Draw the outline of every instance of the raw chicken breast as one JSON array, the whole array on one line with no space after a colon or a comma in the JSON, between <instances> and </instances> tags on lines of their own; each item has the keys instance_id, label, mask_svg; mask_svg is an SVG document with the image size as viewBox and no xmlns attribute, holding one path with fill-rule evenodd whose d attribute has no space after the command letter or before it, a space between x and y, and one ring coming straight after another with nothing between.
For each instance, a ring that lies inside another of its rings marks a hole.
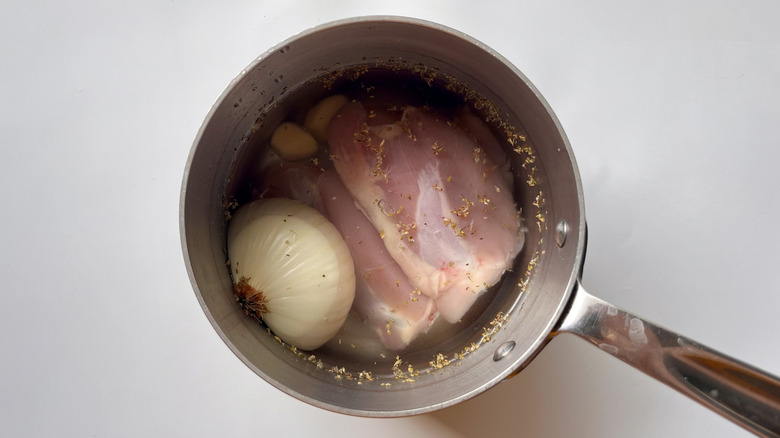
<instances>
[{"instance_id":1,"label":"raw chicken breast","mask_svg":"<svg viewBox=\"0 0 780 438\"><path fill-rule=\"evenodd\" d=\"M463 117L451 120L435 112L410 106L398 112L396 123L372 124L373 112L369 114L359 101L344 106L331 122L328 139L334 165L341 179L381 238L388 253L403 271L412 285L434 300L441 315L451 323L457 322L486 289L500 280L524 243L506 169L499 169L486 152L486 146L479 140L486 133L466 131L475 120Z\"/></svg>"},{"instance_id":2,"label":"raw chicken breast","mask_svg":"<svg viewBox=\"0 0 780 438\"><path fill-rule=\"evenodd\" d=\"M404 272L389 254L374 227L357 207L354 200L335 173L324 171L312 166L297 164L287 164L271 172L266 179L265 196L283 196L299 199L319 210L334 224L346 241L355 263L357 284L353 307L370 329L376 333L387 348L393 350L402 350L420 334L428 330L438 315L434 301L410 284Z\"/></svg>"},{"instance_id":3,"label":"raw chicken breast","mask_svg":"<svg viewBox=\"0 0 780 438\"><path fill-rule=\"evenodd\" d=\"M387 251L376 230L365 216L356 206L353 198L336 175L324 173L320 178L319 188L327 211L326 215L341 233L349 247L356 265L357 291L354 304L355 308L363 317L365 322L377 332L387 348L400 351L421 333L426 332L438 315L434 301L411 285L404 272Z\"/></svg>"}]
</instances>

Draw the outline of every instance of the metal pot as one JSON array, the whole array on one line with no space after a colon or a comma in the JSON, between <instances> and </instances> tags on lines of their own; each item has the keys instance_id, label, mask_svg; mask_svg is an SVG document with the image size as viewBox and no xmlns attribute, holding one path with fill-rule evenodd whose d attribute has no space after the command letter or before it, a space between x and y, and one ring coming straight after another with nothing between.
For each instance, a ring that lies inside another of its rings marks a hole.
<instances>
[{"instance_id":1,"label":"metal pot","mask_svg":"<svg viewBox=\"0 0 780 438\"><path fill-rule=\"evenodd\" d=\"M473 397L525 367L554 336L570 331L755 433L780 434L780 381L775 377L723 355L585 293L579 281L586 245L586 229L581 181L570 145L554 113L528 79L503 57L468 36L433 23L398 17L366 17L330 23L300 34L260 56L233 81L211 109L194 142L185 171L181 196L180 221L183 252L195 293L211 323L230 349L259 376L283 391L310 404L341 413L375 417L395 417L430 412ZM286 97L322 73L388 59L446 74L490 101L499 115L525 138L529 153L521 154L506 150L513 164L517 205L522 208L529 230L522 253L495 293L475 310L456 335L403 353L400 373L393 357L378 362L352 357L314 353L323 359L323 365L273 339L257 322L246 316L232 298L230 273L225 265L226 197L235 190L234 177L261 138L267 138L289 108ZM430 362L437 357L445 362Z\"/></svg>"}]
</instances>

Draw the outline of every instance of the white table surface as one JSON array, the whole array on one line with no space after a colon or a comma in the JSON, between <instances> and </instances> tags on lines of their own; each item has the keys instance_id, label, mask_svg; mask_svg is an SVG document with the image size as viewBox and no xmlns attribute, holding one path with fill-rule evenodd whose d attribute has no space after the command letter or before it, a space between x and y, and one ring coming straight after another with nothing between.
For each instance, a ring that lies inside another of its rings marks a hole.
<instances>
[{"instance_id":1,"label":"white table surface","mask_svg":"<svg viewBox=\"0 0 780 438\"><path fill-rule=\"evenodd\" d=\"M251 372L224 346L196 302L181 255L178 222L179 193L183 169L192 141L212 103L236 74L264 50L308 27L353 15L398 14L433 20L464 31L502 53L531 79L554 108L571 141L583 179L590 235L584 282L589 292L775 374L780 374L779 310L780 165L780 3L769 1L650 2L644 8L628 2L346 1L157 1L111 2L79 0L68 2L7 0L0 3L0 199L2 302L0 306L0 437L279 436L356 437L446 436L451 437L527 436L532 437L733 437L747 434L715 414L572 336L557 337L522 374L469 401L433 414L401 419L363 419L325 412L284 395Z\"/></svg>"}]
</instances>

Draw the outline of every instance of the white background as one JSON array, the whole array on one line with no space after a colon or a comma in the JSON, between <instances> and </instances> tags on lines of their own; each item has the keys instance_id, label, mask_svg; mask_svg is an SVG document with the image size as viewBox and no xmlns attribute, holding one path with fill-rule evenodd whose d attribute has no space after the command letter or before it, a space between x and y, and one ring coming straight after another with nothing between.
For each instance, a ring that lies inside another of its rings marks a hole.
<instances>
[{"instance_id":1,"label":"white background","mask_svg":"<svg viewBox=\"0 0 780 438\"><path fill-rule=\"evenodd\" d=\"M0 437L266 436L370 437L432 436L633 437L739 437L746 433L702 407L570 335L557 338L523 373L471 401L430 415L392 420L353 418L318 410L283 394L253 374L222 343L198 305L185 270L179 241L178 210L182 173L192 141L209 108L234 76L264 50L311 26L354 15L397 14L433 20L468 33L502 53L531 79L555 110L570 139L582 175L590 233L584 283L589 292L771 372L780 375L780 343L778 339L780 244L780 151L780 4L774 1L629 2L347 1L50 1L4 0L0 5L0 275Z\"/></svg>"}]
</instances>

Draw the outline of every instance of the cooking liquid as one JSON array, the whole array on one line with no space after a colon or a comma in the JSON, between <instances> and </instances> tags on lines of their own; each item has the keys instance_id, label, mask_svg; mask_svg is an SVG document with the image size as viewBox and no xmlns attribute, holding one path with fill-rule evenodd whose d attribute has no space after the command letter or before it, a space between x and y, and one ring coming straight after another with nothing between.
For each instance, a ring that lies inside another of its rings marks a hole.
<instances>
[{"instance_id":1,"label":"cooking liquid","mask_svg":"<svg viewBox=\"0 0 780 438\"><path fill-rule=\"evenodd\" d=\"M453 115L458 107L464 105L464 98L448 89L444 82L412 71L377 68L359 71L359 75L346 74L341 77L326 76L289 92L275 104L272 113L282 115L259 120L257 134L251 136L235 165L228 189L228 199L234 199L240 205L263 196L262 187L267 171L282 163L268 145L271 131L282 122L295 122L302 126L308 110L321 99L332 95L343 94L352 99L362 102L366 110L380 113L383 109L396 108L400 111L404 106L431 107L445 115ZM353 310L341 330L324 346L306 355L312 362L323 361L325 369L338 368L343 364L350 364L353 374L365 369L373 370L374 377L379 377L377 370L385 370L388 375L399 354L410 364L416 364L417 369L427 366L433 357L442 353L449 361L473 345L491 322L501 317L491 305L502 287L503 280L485 291L458 323L451 324L439 317L427 333L420 334L402 353L384 347L375 333L364 324L360 315ZM306 161L328 172L335 172L329 157L330 153L325 144L317 154ZM490 127L505 150L511 150L498 126Z\"/></svg>"}]
</instances>

